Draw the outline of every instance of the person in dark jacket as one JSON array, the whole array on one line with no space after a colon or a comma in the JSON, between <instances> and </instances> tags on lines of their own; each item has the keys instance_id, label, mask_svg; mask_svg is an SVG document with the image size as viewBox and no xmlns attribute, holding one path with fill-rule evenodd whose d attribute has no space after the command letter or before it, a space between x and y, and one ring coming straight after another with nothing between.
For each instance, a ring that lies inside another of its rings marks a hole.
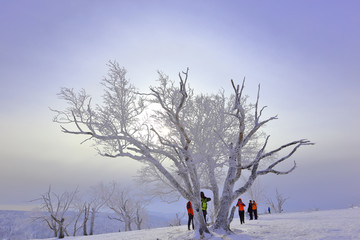
<instances>
[{"instance_id":1,"label":"person in dark jacket","mask_svg":"<svg viewBox=\"0 0 360 240\"><path fill-rule=\"evenodd\" d=\"M201 192L201 205L205 221L206 224L207 207L207 202L211 201L211 198L207 198L204 194L204 192Z\"/></svg>"},{"instance_id":2,"label":"person in dark jacket","mask_svg":"<svg viewBox=\"0 0 360 240\"><path fill-rule=\"evenodd\" d=\"M193 220L194 214L191 202L189 200L187 204L188 218L188 230L190 230L190 223L192 223L192 228L194 231L194 224Z\"/></svg>"},{"instance_id":3,"label":"person in dark jacket","mask_svg":"<svg viewBox=\"0 0 360 240\"><path fill-rule=\"evenodd\" d=\"M236 207L238 207L239 213L240 222L241 224L245 223L244 218L244 214L245 216L244 211L245 213L244 209L245 206L247 206L243 203L241 198L239 198L237 203Z\"/></svg>"},{"instance_id":4,"label":"person in dark jacket","mask_svg":"<svg viewBox=\"0 0 360 240\"><path fill-rule=\"evenodd\" d=\"M249 201L248 211L250 219L251 220L253 220L253 215L252 204L252 200Z\"/></svg>"}]
</instances>

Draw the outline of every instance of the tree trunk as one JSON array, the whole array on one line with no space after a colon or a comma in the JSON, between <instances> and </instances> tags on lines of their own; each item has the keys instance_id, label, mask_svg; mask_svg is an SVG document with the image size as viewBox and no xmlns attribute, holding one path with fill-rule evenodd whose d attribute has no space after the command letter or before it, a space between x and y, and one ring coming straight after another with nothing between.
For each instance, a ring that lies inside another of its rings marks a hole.
<instances>
[{"instance_id":1,"label":"tree trunk","mask_svg":"<svg viewBox=\"0 0 360 240\"><path fill-rule=\"evenodd\" d=\"M83 235L85 236L89 235L87 233L87 219L84 218L83 227Z\"/></svg>"},{"instance_id":2,"label":"tree trunk","mask_svg":"<svg viewBox=\"0 0 360 240\"><path fill-rule=\"evenodd\" d=\"M54 233L54 237L58 237L58 232L55 228L53 231Z\"/></svg>"},{"instance_id":3,"label":"tree trunk","mask_svg":"<svg viewBox=\"0 0 360 240\"><path fill-rule=\"evenodd\" d=\"M132 231L131 226L131 222L127 221L125 224L126 226L125 227L125 231Z\"/></svg>"},{"instance_id":4,"label":"tree trunk","mask_svg":"<svg viewBox=\"0 0 360 240\"><path fill-rule=\"evenodd\" d=\"M90 231L89 235L93 235L94 229L95 215L95 211L93 211L91 212L90 227Z\"/></svg>"},{"instance_id":5,"label":"tree trunk","mask_svg":"<svg viewBox=\"0 0 360 240\"><path fill-rule=\"evenodd\" d=\"M211 190L213 194L213 199L214 211L214 215L216 216L219 210L220 203L219 198L219 189L217 183L217 181L215 177L215 174L212 174L209 176L210 180Z\"/></svg>"},{"instance_id":6,"label":"tree trunk","mask_svg":"<svg viewBox=\"0 0 360 240\"><path fill-rule=\"evenodd\" d=\"M88 235L87 230L87 224L89 217L90 205L89 203L87 207L85 203L84 205L84 213L83 228L83 235L86 236Z\"/></svg>"},{"instance_id":7,"label":"tree trunk","mask_svg":"<svg viewBox=\"0 0 360 240\"><path fill-rule=\"evenodd\" d=\"M229 168L227 174L227 176L224 182L222 194L221 196L219 210L217 214L215 222L213 226L214 231L225 232L231 232L230 229L230 224L228 221L229 211L231 207L231 205L233 201L233 191L235 183L236 175L237 169L238 171L237 160L237 155L238 151L234 150L231 145L231 149L229 159Z\"/></svg>"},{"instance_id":8,"label":"tree trunk","mask_svg":"<svg viewBox=\"0 0 360 240\"><path fill-rule=\"evenodd\" d=\"M205 221L204 217L200 204L194 204L194 217L195 225L194 223L195 229L195 238L198 239L199 239L207 235L211 236L210 235L210 232Z\"/></svg>"},{"instance_id":9,"label":"tree trunk","mask_svg":"<svg viewBox=\"0 0 360 240\"><path fill-rule=\"evenodd\" d=\"M233 190L235 182L232 176L235 172L230 168L228 172L228 175L224 183L225 183L224 186L221 199L220 200L220 205L219 210L217 214L215 222L213 226L214 231L226 232L230 232L230 224L228 220L229 212L231 205L233 201Z\"/></svg>"},{"instance_id":10,"label":"tree trunk","mask_svg":"<svg viewBox=\"0 0 360 240\"><path fill-rule=\"evenodd\" d=\"M219 209L213 228L215 232L219 231L221 232L225 231L226 232L230 232L230 225L228 221L229 211L230 208L233 201L232 200L232 199L226 197L221 199L220 209Z\"/></svg>"},{"instance_id":11,"label":"tree trunk","mask_svg":"<svg viewBox=\"0 0 360 240\"><path fill-rule=\"evenodd\" d=\"M64 232L63 224L64 222L64 218L63 218L58 222L59 224L59 239L61 239L65 237Z\"/></svg>"}]
</instances>

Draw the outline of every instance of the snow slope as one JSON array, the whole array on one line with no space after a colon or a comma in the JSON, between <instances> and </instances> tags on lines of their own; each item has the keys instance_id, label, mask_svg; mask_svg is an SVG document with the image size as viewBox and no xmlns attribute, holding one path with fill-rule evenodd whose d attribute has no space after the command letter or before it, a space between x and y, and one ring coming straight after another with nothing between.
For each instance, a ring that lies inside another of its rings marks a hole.
<instances>
[{"instance_id":1,"label":"snow slope","mask_svg":"<svg viewBox=\"0 0 360 240\"><path fill-rule=\"evenodd\" d=\"M299 240L297 239L315 240L319 239L326 240L347 240L360 239L360 208L350 208L350 209L319 211L261 215L258 220L245 220L245 224L241 225L238 218L233 219L231 227L235 234L228 236L215 235L208 240L218 240L222 239L229 240L235 240L239 239L246 240L254 239L269 240ZM177 227L170 227L144 230L128 232L106 234L90 236L68 237L65 239L72 240L158 240L173 239L175 240L192 239L193 231L188 231L186 226L181 226Z\"/></svg>"}]
</instances>

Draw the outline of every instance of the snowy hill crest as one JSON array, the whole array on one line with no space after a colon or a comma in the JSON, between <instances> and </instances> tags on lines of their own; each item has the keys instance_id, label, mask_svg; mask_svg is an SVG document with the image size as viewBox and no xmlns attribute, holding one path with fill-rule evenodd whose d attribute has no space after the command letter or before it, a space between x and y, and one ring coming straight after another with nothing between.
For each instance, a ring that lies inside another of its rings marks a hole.
<instances>
[{"instance_id":1,"label":"snowy hill crest","mask_svg":"<svg viewBox=\"0 0 360 240\"><path fill-rule=\"evenodd\" d=\"M227 236L215 234L207 240L218 240L222 239L231 240L244 239L248 240L253 239L272 240L276 239L278 240L301 239L311 240L324 239L328 240L349 239L360 239L360 207L347 209L290 213L262 215L259 219L255 221L245 220L245 224L241 225L238 218L234 219L230 225L235 235L227 235ZM175 240L193 239L193 231L188 231L186 226L180 226L176 227L169 227L143 230L137 231L105 234L90 236L68 237L69 240L130 240L166 240L170 239Z\"/></svg>"}]
</instances>

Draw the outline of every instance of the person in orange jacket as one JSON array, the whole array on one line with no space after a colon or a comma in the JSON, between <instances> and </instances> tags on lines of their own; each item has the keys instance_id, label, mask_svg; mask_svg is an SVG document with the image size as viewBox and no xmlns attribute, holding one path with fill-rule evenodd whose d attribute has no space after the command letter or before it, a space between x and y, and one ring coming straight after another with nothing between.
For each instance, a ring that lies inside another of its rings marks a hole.
<instances>
[{"instance_id":1,"label":"person in orange jacket","mask_svg":"<svg viewBox=\"0 0 360 240\"><path fill-rule=\"evenodd\" d=\"M239 211L240 222L241 224L245 223L244 218L245 214L243 213L245 212L244 209L245 206L247 206L243 203L241 198L239 198L236 206L236 207L240 208L238 209Z\"/></svg>"},{"instance_id":2,"label":"person in orange jacket","mask_svg":"<svg viewBox=\"0 0 360 240\"><path fill-rule=\"evenodd\" d=\"M257 220L258 219L257 208L257 204L254 199L252 205L252 210L254 215L254 219Z\"/></svg>"},{"instance_id":3,"label":"person in orange jacket","mask_svg":"<svg viewBox=\"0 0 360 240\"><path fill-rule=\"evenodd\" d=\"M190 230L190 223L192 223L192 228L194 231L194 224L193 219L194 215L192 205L190 201L189 200L187 204L188 218L188 230Z\"/></svg>"}]
</instances>

